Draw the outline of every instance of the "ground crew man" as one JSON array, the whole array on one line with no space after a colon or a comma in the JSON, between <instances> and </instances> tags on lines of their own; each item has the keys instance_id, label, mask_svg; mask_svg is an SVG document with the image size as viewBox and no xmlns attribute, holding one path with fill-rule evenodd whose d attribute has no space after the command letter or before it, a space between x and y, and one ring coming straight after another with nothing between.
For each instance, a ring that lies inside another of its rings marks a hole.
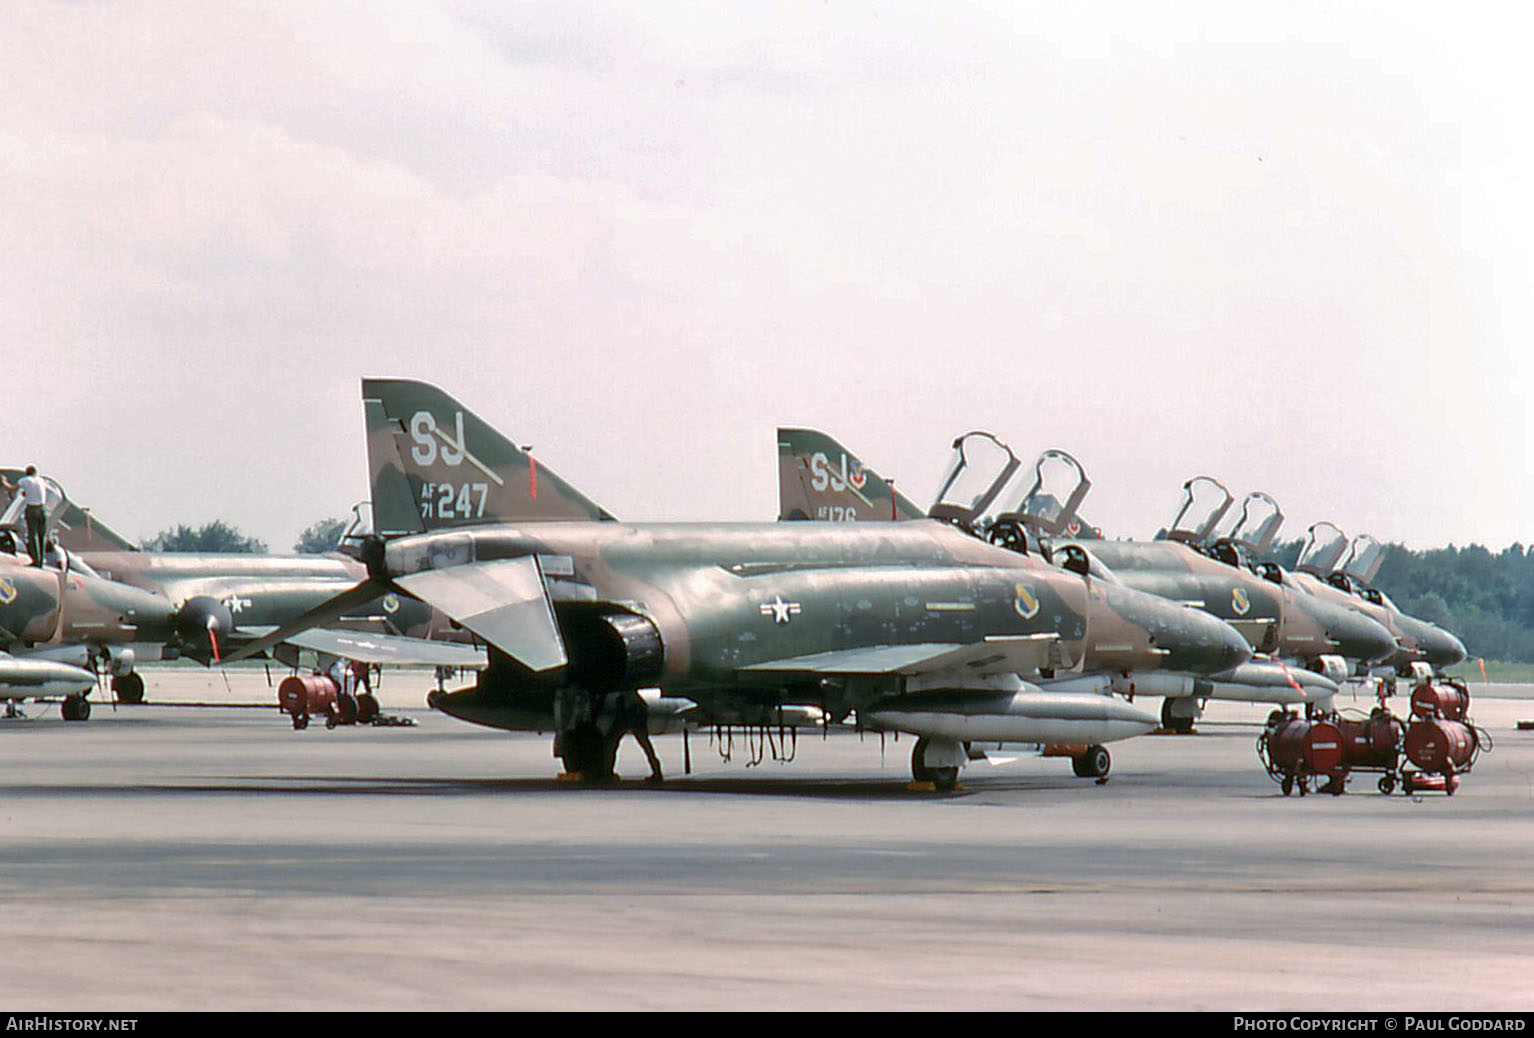
<instances>
[{"instance_id":1,"label":"ground crew man","mask_svg":"<svg viewBox=\"0 0 1534 1038\"><path fill-rule=\"evenodd\" d=\"M46 488L34 465L28 465L22 478L17 481L16 488L22 495L25 506L25 517L27 528L27 549L33 567L42 568L44 563L47 519L46 508Z\"/></svg>"},{"instance_id":2,"label":"ground crew man","mask_svg":"<svg viewBox=\"0 0 1534 1038\"><path fill-rule=\"evenodd\" d=\"M624 691L616 694L614 706L615 717L613 735L613 742L615 747L625 732L633 735L645 754L651 770L647 782L660 783L663 779L662 766L648 734L648 707L643 698L637 691Z\"/></svg>"}]
</instances>

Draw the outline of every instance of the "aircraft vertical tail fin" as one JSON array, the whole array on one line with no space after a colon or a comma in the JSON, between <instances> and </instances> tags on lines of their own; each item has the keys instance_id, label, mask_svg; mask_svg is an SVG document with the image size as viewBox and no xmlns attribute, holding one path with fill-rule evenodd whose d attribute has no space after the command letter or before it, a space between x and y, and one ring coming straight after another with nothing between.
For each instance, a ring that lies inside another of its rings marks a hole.
<instances>
[{"instance_id":1,"label":"aircraft vertical tail fin","mask_svg":"<svg viewBox=\"0 0 1534 1038\"><path fill-rule=\"evenodd\" d=\"M884 521L923 518L926 513L897 491L893 484L867 467L852 453L826 434L811 429L779 428L777 437L779 462L780 520L801 519L844 521Z\"/></svg>"},{"instance_id":2,"label":"aircraft vertical tail fin","mask_svg":"<svg viewBox=\"0 0 1534 1038\"><path fill-rule=\"evenodd\" d=\"M375 533L390 536L485 523L560 520L609 520L613 517L536 460L530 454L437 387L413 380L365 378L362 383Z\"/></svg>"}]
</instances>

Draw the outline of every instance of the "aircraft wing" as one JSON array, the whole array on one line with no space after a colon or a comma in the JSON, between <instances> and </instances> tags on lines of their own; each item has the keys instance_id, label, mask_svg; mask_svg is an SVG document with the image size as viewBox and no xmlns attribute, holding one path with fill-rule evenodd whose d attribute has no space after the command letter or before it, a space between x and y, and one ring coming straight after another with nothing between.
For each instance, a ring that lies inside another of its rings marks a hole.
<instances>
[{"instance_id":1,"label":"aircraft wing","mask_svg":"<svg viewBox=\"0 0 1534 1038\"><path fill-rule=\"evenodd\" d=\"M821 653L766 662L742 668L742 674L797 676L825 675L838 676L873 675L894 675L911 677L948 671L975 676L1009 673L1028 674L1050 664L1050 650L1059 638L1053 633L1017 636L993 636L974 643L928 643L881 646Z\"/></svg>"},{"instance_id":2,"label":"aircraft wing","mask_svg":"<svg viewBox=\"0 0 1534 1038\"><path fill-rule=\"evenodd\" d=\"M465 628L537 673L566 665L568 658L545 587L537 557L528 556L428 570L399 577L394 581L409 594L448 615Z\"/></svg>"}]
</instances>

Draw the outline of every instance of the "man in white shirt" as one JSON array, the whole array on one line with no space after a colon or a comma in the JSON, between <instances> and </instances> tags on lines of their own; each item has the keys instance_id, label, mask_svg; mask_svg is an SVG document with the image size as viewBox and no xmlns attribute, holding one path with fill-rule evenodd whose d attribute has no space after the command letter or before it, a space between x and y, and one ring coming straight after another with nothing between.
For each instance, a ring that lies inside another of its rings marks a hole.
<instances>
[{"instance_id":1,"label":"man in white shirt","mask_svg":"<svg viewBox=\"0 0 1534 1038\"><path fill-rule=\"evenodd\" d=\"M45 568L50 568L62 571L68 571L68 554L58 542L56 530L47 534L44 554Z\"/></svg>"},{"instance_id":2,"label":"man in white shirt","mask_svg":"<svg viewBox=\"0 0 1534 1038\"><path fill-rule=\"evenodd\" d=\"M22 495L25 505L25 516L27 527L27 550L33 566L42 568L44 560L47 519L46 510L46 488L34 465L28 465L24 476L17 481L16 490Z\"/></svg>"}]
</instances>

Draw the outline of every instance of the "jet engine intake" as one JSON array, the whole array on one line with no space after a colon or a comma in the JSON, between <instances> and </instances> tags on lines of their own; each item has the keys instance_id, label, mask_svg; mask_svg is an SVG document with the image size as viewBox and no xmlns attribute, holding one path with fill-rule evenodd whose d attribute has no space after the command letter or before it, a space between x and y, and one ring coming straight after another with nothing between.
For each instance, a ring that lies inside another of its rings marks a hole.
<instances>
[{"instance_id":1,"label":"jet engine intake","mask_svg":"<svg viewBox=\"0 0 1534 1038\"><path fill-rule=\"evenodd\" d=\"M217 656L225 652L234 627L231 611L224 603L210 596L200 595L188 599L176 612L174 618L176 631L185 646L192 650L189 654L204 652Z\"/></svg>"},{"instance_id":2,"label":"jet engine intake","mask_svg":"<svg viewBox=\"0 0 1534 1038\"><path fill-rule=\"evenodd\" d=\"M633 613L580 613L561 617L561 631L570 659L569 677L577 684L596 692L636 689L655 684L664 664L664 647L660 632L650 620Z\"/></svg>"}]
</instances>

